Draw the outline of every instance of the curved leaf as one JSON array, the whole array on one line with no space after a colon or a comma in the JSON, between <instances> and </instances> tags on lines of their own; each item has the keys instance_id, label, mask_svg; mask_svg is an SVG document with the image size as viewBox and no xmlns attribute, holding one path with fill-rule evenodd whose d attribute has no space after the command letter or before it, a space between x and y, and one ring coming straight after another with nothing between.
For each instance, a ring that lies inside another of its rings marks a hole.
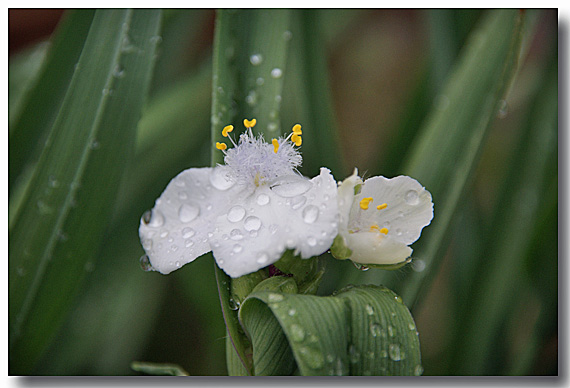
<instances>
[{"instance_id":1,"label":"curved leaf","mask_svg":"<svg viewBox=\"0 0 570 388\"><path fill-rule=\"evenodd\" d=\"M302 375L418 375L422 373L418 335L411 314L398 296L386 288L374 286L348 287L332 296L324 297L309 295L289 294L266 290L253 292L243 303L240 309L240 319L253 344L254 370L264 372L271 371L286 374L290 369L291 353Z\"/></svg>"}]
</instances>

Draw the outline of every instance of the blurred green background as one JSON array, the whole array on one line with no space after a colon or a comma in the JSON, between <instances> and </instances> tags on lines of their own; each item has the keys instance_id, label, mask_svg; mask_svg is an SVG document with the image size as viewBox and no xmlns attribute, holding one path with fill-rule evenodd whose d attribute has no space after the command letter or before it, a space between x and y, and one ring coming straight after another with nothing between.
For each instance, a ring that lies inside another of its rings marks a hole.
<instances>
[{"instance_id":1,"label":"blurred green background","mask_svg":"<svg viewBox=\"0 0 570 388\"><path fill-rule=\"evenodd\" d=\"M384 284L403 295L418 325L425 375L558 375L557 132L557 10L528 10L518 73L492 125L446 235L442 258L415 296L406 300L408 279L431 269L420 253L409 266L390 273L373 268L363 273L348 263L330 259L319 294L326 295L350 283ZM113 209L93 259L85 262L83 279L69 296L70 304L41 346L33 348L35 363L22 367L11 357L11 373L34 375L133 375L130 364L133 360L176 363L192 375L225 375L225 329L218 300L212 256L207 255L168 276L141 271L138 260L143 253L138 237L138 221L174 176L185 168L209 165L212 86L212 62L215 10L164 10L160 16L160 37L148 96L138 124L133 156L124 156L125 171L114 199L103 206ZM442 104L441 91L474 30L489 11L473 10L293 10L290 25L291 38L282 94L281 124L286 130L298 121L303 124L304 133L302 174L312 176L331 159L335 159L334 178L343 180L356 166L364 177L379 175L390 177L405 173L406 155L430 111ZM71 12L65 11L46 24L47 15L17 28L23 14L10 13L9 112L11 154L16 144L23 149L37 148L39 135L14 139L13 129L41 76L42 64L51 47L46 33L25 37L44 23L48 34L61 15L65 22ZM315 85L307 78L303 36L318 38L318 53L324 67L326 94L316 97L331 104L331 117L306 105L299 92ZM10 178L10 229L25 196L31 161ZM318 145L328 140L310 136L312 122L333 118L331 134L340 145L340 154L323 155ZM11 270L10 277L25 276L24 271ZM434 196L435 220L438 216L438 198ZM10 267L19 268L11 252Z\"/></svg>"}]
</instances>

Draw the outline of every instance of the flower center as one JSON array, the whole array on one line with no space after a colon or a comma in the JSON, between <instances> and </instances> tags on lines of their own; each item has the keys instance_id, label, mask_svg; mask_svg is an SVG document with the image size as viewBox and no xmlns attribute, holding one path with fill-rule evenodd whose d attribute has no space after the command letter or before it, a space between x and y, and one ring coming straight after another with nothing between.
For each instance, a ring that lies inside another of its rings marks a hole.
<instances>
[{"instance_id":1,"label":"flower center","mask_svg":"<svg viewBox=\"0 0 570 388\"><path fill-rule=\"evenodd\" d=\"M228 177L238 183L253 185L257 187L264 185L281 176L294 174L296 168L302 164L302 158L295 146L300 146L302 142L301 137L302 133L300 124L295 125L291 134L285 138L272 139L271 143L265 142L262 135L254 136L252 129L256 123L255 119L249 120L245 119L244 124L246 131L241 134L237 144L229 134L235 128L229 124L222 131L222 135L230 140L234 147L229 149L225 143L216 142L216 148L224 153L225 164L228 168Z\"/></svg>"}]
</instances>

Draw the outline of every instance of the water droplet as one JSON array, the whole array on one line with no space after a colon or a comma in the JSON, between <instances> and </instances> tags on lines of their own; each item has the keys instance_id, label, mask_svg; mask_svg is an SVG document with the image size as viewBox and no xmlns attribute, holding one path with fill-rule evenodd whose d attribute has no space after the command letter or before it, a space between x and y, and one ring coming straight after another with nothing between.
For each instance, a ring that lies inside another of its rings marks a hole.
<instances>
[{"instance_id":1,"label":"water droplet","mask_svg":"<svg viewBox=\"0 0 570 388\"><path fill-rule=\"evenodd\" d=\"M422 375L424 370L422 366L421 365L417 365L414 369L414 375L416 376L420 376Z\"/></svg>"},{"instance_id":2,"label":"water droplet","mask_svg":"<svg viewBox=\"0 0 570 388\"><path fill-rule=\"evenodd\" d=\"M411 331L416 329L416 327L414 323L412 322L408 324L409 331L410 329Z\"/></svg>"},{"instance_id":3,"label":"water droplet","mask_svg":"<svg viewBox=\"0 0 570 388\"><path fill-rule=\"evenodd\" d=\"M282 177L278 178L271 183L270 187L274 193L282 197L287 198L295 197L301 195L305 193L311 188L312 184L308 179L299 176L293 175L289 175Z\"/></svg>"},{"instance_id":4,"label":"water droplet","mask_svg":"<svg viewBox=\"0 0 570 388\"><path fill-rule=\"evenodd\" d=\"M231 208L228 213L227 216L228 221L233 222L237 222L241 221L244 217L246 212L244 208L240 205L236 205Z\"/></svg>"},{"instance_id":5,"label":"water droplet","mask_svg":"<svg viewBox=\"0 0 570 388\"><path fill-rule=\"evenodd\" d=\"M282 70L279 68L275 68L271 70L271 74L272 78L278 79L279 78L282 76Z\"/></svg>"},{"instance_id":6,"label":"water droplet","mask_svg":"<svg viewBox=\"0 0 570 388\"><path fill-rule=\"evenodd\" d=\"M209 179L212 186L217 189L223 191L227 190L233 186L235 182L229 178L225 169L219 168L215 168L209 176Z\"/></svg>"},{"instance_id":7,"label":"water droplet","mask_svg":"<svg viewBox=\"0 0 570 388\"><path fill-rule=\"evenodd\" d=\"M372 306L370 305L366 305L365 308L368 315L372 315L374 314L374 310Z\"/></svg>"},{"instance_id":8,"label":"water droplet","mask_svg":"<svg viewBox=\"0 0 570 388\"><path fill-rule=\"evenodd\" d=\"M284 299L283 295L274 293L270 293L268 296L268 301L271 302L280 302Z\"/></svg>"},{"instance_id":9,"label":"water droplet","mask_svg":"<svg viewBox=\"0 0 570 388\"><path fill-rule=\"evenodd\" d=\"M262 252L258 254L256 261L259 264L265 264L268 260L269 259L267 254L263 252Z\"/></svg>"},{"instance_id":10,"label":"water droplet","mask_svg":"<svg viewBox=\"0 0 570 388\"><path fill-rule=\"evenodd\" d=\"M234 253L240 253L243 249L243 247L239 244L235 244L232 249Z\"/></svg>"},{"instance_id":11,"label":"water droplet","mask_svg":"<svg viewBox=\"0 0 570 388\"><path fill-rule=\"evenodd\" d=\"M334 355L330 354L329 353L326 357L327 362L330 363L334 362Z\"/></svg>"},{"instance_id":12,"label":"water droplet","mask_svg":"<svg viewBox=\"0 0 570 388\"><path fill-rule=\"evenodd\" d=\"M296 210L303 206L306 203L307 199L306 197L301 195L293 198L290 203L291 208L294 210Z\"/></svg>"},{"instance_id":13,"label":"water droplet","mask_svg":"<svg viewBox=\"0 0 570 388\"><path fill-rule=\"evenodd\" d=\"M296 310L293 308L292 308L288 310L288 315L292 317L293 316L296 314Z\"/></svg>"},{"instance_id":14,"label":"water droplet","mask_svg":"<svg viewBox=\"0 0 570 388\"><path fill-rule=\"evenodd\" d=\"M381 335L381 328L379 324L375 322L371 322L369 326L370 332L373 337L377 337L377 336Z\"/></svg>"},{"instance_id":15,"label":"water droplet","mask_svg":"<svg viewBox=\"0 0 570 388\"><path fill-rule=\"evenodd\" d=\"M291 31L287 30L283 33L283 39L286 41L290 41L292 39L292 35L293 35Z\"/></svg>"},{"instance_id":16,"label":"water droplet","mask_svg":"<svg viewBox=\"0 0 570 388\"><path fill-rule=\"evenodd\" d=\"M262 224L260 219L254 216L250 216L245 219L244 224L244 228L248 231L255 231L259 230Z\"/></svg>"},{"instance_id":17,"label":"water droplet","mask_svg":"<svg viewBox=\"0 0 570 388\"><path fill-rule=\"evenodd\" d=\"M399 361L401 360L401 356L400 349L399 345L395 344L390 344L388 349L388 353L391 360L395 361Z\"/></svg>"},{"instance_id":18,"label":"water droplet","mask_svg":"<svg viewBox=\"0 0 570 388\"><path fill-rule=\"evenodd\" d=\"M125 74L125 71L123 67L119 64L117 64L114 69L113 72L113 77L118 78L123 78Z\"/></svg>"},{"instance_id":19,"label":"water droplet","mask_svg":"<svg viewBox=\"0 0 570 388\"><path fill-rule=\"evenodd\" d=\"M270 197L267 195L262 193L257 196L256 201L259 206L263 206L268 204L270 201Z\"/></svg>"},{"instance_id":20,"label":"water droplet","mask_svg":"<svg viewBox=\"0 0 570 388\"><path fill-rule=\"evenodd\" d=\"M184 200L186 200L188 197L187 193L185 191L181 191L178 193L179 199Z\"/></svg>"},{"instance_id":21,"label":"water droplet","mask_svg":"<svg viewBox=\"0 0 570 388\"><path fill-rule=\"evenodd\" d=\"M142 242L143 247L146 251L150 251L148 250L152 249L153 243L152 239L143 239ZM61 237L60 238L61 240Z\"/></svg>"},{"instance_id":22,"label":"water droplet","mask_svg":"<svg viewBox=\"0 0 570 388\"><path fill-rule=\"evenodd\" d=\"M355 346L352 343L349 347L349 354L350 362L353 363L358 363L360 359L360 354L357 350Z\"/></svg>"},{"instance_id":23,"label":"water droplet","mask_svg":"<svg viewBox=\"0 0 570 388\"><path fill-rule=\"evenodd\" d=\"M290 328L290 335L292 340L296 342L300 342L304 340L305 336L305 332L303 328L300 325L296 324L292 324Z\"/></svg>"},{"instance_id":24,"label":"water droplet","mask_svg":"<svg viewBox=\"0 0 570 388\"><path fill-rule=\"evenodd\" d=\"M193 237L195 235L195 231L191 228L190 228L187 227L182 229L182 236L185 240L186 239Z\"/></svg>"},{"instance_id":25,"label":"water droplet","mask_svg":"<svg viewBox=\"0 0 570 388\"><path fill-rule=\"evenodd\" d=\"M228 302L230 309L236 311L234 310L238 310L240 306L240 303L236 301L232 298L230 298Z\"/></svg>"},{"instance_id":26,"label":"water droplet","mask_svg":"<svg viewBox=\"0 0 570 388\"><path fill-rule=\"evenodd\" d=\"M394 330L392 326L390 324L387 329L388 329L388 333L390 337L393 337L394 335Z\"/></svg>"},{"instance_id":27,"label":"water droplet","mask_svg":"<svg viewBox=\"0 0 570 388\"><path fill-rule=\"evenodd\" d=\"M276 95L275 98L275 102L279 104L281 102L282 98L282 96L280 95Z\"/></svg>"},{"instance_id":28,"label":"water droplet","mask_svg":"<svg viewBox=\"0 0 570 388\"><path fill-rule=\"evenodd\" d=\"M307 241L308 245L313 247L316 246L317 242L316 238L315 238L311 236L309 237L308 237Z\"/></svg>"},{"instance_id":29,"label":"water droplet","mask_svg":"<svg viewBox=\"0 0 570 388\"><path fill-rule=\"evenodd\" d=\"M59 187L59 183L55 176L54 175L50 175L48 178L48 183L49 187L54 188L55 188Z\"/></svg>"},{"instance_id":30,"label":"water droplet","mask_svg":"<svg viewBox=\"0 0 570 388\"><path fill-rule=\"evenodd\" d=\"M321 368L324 364L324 358L323 354L319 351L308 347L301 347L299 352L306 363L309 367L313 369L317 369Z\"/></svg>"},{"instance_id":31,"label":"water droplet","mask_svg":"<svg viewBox=\"0 0 570 388\"><path fill-rule=\"evenodd\" d=\"M255 66L259 65L261 64L263 60L263 56L260 54L254 54L250 56L250 63Z\"/></svg>"},{"instance_id":32,"label":"water droplet","mask_svg":"<svg viewBox=\"0 0 570 388\"><path fill-rule=\"evenodd\" d=\"M152 271L154 270L150 262L148 255L144 254L146 255L141 256L140 261L141 268L146 272Z\"/></svg>"},{"instance_id":33,"label":"water droplet","mask_svg":"<svg viewBox=\"0 0 570 388\"><path fill-rule=\"evenodd\" d=\"M356 262L352 262L352 263L354 266L354 267L361 271L368 271L370 268L366 266Z\"/></svg>"},{"instance_id":34,"label":"water droplet","mask_svg":"<svg viewBox=\"0 0 570 388\"><path fill-rule=\"evenodd\" d=\"M419 201L419 196L417 191L413 190L410 190L406 192L404 198L405 202L409 204L410 205L417 205Z\"/></svg>"},{"instance_id":35,"label":"water droplet","mask_svg":"<svg viewBox=\"0 0 570 388\"><path fill-rule=\"evenodd\" d=\"M238 229L233 229L230 233L230 238L235 241L237 241L242 240L244 236L243 236L242 232Z\"/></svg>"},{"instance_id":36,"label":"water droplet","mask_svg":"<svg viewBox=\"0 0 570 388\"><path fill-rule=\"evenodd\" d=\"M257 93L253 90L249 92L245 99L248 105L252 106L252 107L256 105L257 101Z\"/></svg>"},{"instance_id":37,"label":"water droplet","mask_svg":"<svg viewBox=\"0 0 570 388\"><path fill-rule=\"evenodd\" d=\"M152 210L146 211L143 215L141 219L143 223L151 227L157 228L158 227L162 226L164 223L164 217L160 211L156 210Z\"/></svg>"},{"instance_id":38,"label":"water droplet","mask_svg":"<svg viewBox=\"0 0 570 388\"><path fill-rule=\"evenodd\" d=\"M186 223L193 221L199 215L200 211L199 207L195 205L187 204L182 204L179 209L178 214L179 218L181 222Z\"/></svg>"},{"instance_id":39,"label":"water droplet","mask_svg":"<svg viewBox=\"0 0 570 388\"><path fill-rule=\"evenodd\" d=\"M500 100L499 103L499 107L497 117L500 119L504 119L506 116L507 118L509 108L508 104L506 100Z\"/></svg>"},{"instance_id":40,"label":"water droplet","mask_svg":"<svg viewBox=\"0 0 570 388\"><path fill-rule=\"evenodd\" d=\"M316 206L312 205L308 205L303 209L302 216L304 222L310 224L314 223L318 218L319 214L319 210Z\"/></svg>"},{"instance_id":41,"label":"water droplet","mask_svg":"<svg viewBox=\"0 0 570 388\"><path fill-rule=\"evenodd\" d=\"M256 79L256 83L258 86L262 86L264 83L264 79L261 77L260 77Z\"/></svg>"}]
</instances>

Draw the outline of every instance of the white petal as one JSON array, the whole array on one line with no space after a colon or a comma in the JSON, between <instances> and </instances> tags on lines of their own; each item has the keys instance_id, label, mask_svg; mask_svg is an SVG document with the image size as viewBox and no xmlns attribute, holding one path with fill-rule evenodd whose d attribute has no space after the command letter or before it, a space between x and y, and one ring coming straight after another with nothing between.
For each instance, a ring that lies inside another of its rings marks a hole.
<instances>
[{"instance_id":1,"label":"white petal","mask_svg":"<svg viewBox=\"0 0 570 388\"><path fill-rule=\"evenodd\" d=\"M350 260L363 264L379 264L383 265L400 263L406 260L412 253L412 249L405 244L390 237L377 232L363 232L345 234L347 244L353 252Z\"/></svg>"},{"instance_id":2,"label":"white petal","mask_svg":"<svg viewBox=\"0 0 570 388\"><path fill-rule=\"evenodd\" d=\"M358 175L358 171L355 167L353 174L344 180L338 187L338 196L339 216L340 214L339 223L339 232L344 235L348 232L348 221L350 212L355 198L354 191L355 186L362 183L361 179Z\"/></svg>"},{"instance_id":3,"label":"white petal","mask_svg":"<svg viewBox=\"0 0 570 388\"><path fill-rule=\"evenodd\" d=\"M251 196L235 199L234 208L217 218L212 238L210 240L214 256L219 266L233 278L254 272L279 260L286 249L293 249L305 259L322 254L329 249L338 231L338 209L336 184L328 169L322 168L319 176L310 180L296 175L287 175L267 185L260 185Z\"/></svg>"},{"instance_id":4,"label":"white petal","mask_svg":"<svg viewBox=\"0 0 570 388\"><path fill-rule=\"evenodd\" d=\"M409 245L419 238L422 228L430 223L433 216L433 206L431 194L426 190L414 179L407 176L400 176L390 179L380 176L367 179L363 184L361 193L356 196L351 211L349 225L349 229L356 230L369 231L370 226L376 225L380 228L387 228L389 237L404 244ZM360 200L367 197L372 197L373 201L367 210L360 209ZM385 209L378 210L377 205L388 204Z\"/></svg>"},{"instance_id":5,"label":"white petal","mask_svg":"<svg viewBox=\"0 0 570 388\"><path fill-rule=\"evenodd\" d=\"M139 234L142 243L154 269L166 275L211 250L208 240L208 234L211 230L216 219L221 213L226 213L233 199L242 195L244 188L226 179L224 173L224 166L214 168L192 168L184 171L175 177L156 201L148 223L141 219Z\"/></svg>"}]
</instances>

